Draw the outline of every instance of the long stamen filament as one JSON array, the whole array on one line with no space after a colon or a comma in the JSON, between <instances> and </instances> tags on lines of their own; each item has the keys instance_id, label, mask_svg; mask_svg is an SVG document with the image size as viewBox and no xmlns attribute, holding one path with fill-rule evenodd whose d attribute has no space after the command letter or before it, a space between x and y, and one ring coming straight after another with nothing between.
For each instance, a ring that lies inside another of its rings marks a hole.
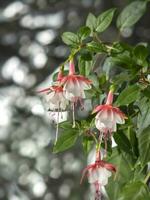
<instances>
[{"instance_id":1,"label":"long stamen filament","mask_svg":"<svg viewBox=\"0 0 150 200\"><path fill-rule=\"evenodd\" d=\"M58 108L57 116L56 129L55 143L54 144L56 145L58 139L58 135L59 125L59 115L60 113Z\"/></svg>"},{"instance_id":2,"label":"long stamen filament","mask_svg":"<svg viewBox=\"0 0 150 200\"><path fill-rule=\"evenodd\" d=\"M75 105L73 101L72 106L72 110L73 114L72 112L73 116L73 123L72 128L75 128Z\"/></svg>"}]
</instances>

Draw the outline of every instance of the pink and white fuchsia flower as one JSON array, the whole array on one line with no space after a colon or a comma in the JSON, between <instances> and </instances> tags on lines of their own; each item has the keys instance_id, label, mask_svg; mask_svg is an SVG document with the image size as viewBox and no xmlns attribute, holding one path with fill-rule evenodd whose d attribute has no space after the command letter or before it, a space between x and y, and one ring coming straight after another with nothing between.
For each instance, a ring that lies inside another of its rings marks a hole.
<instances>
[{"instance_id":1,"label":"pink and white fuchsia flower","mask_svg":"<svg viewBox=\"0 0 150 200\"><path fill-rule=\"evenodd\" d=\"M123 124L125 123L125 119L127 118L123 112L117 107L112 106L113 98L113 92L111 91L109 91L106 101L107 102L103 105L100 105L95 108L93 112L93 113L97 113L96 117L95 118L95 125L98 130L103 133L105 137L107 137L109 133L111 135L112 132L116 132L117 128L116 124Z\"/></svg>"},{"instance_id":2,"label":"pink and white fuchsia flower","mask_svg":"<svg viewBox=\"0 0 150 200\"><path fill-rule=\"evenodd\" d=\"M42 93L46 93L46 99L49 105L49 107L51 111L57 111L57 121L56 136L55 143L57 142L58 132L59 116L61 112L61 111L66 110L67 107L69 103L69 101L65 98L64 91L63 87L59 85L59 81L60 81L62 77L61 70L58 74L57 80L55 84L55 85L49 87L39 91L37 92Z\"/></svg>"},{"instance_id":3,"label":"pink and white fuchsia flower","mask_svg":"<svg viewBox=\"0 0 150 200\"><path fill-rule=\"evenodd\" d=\"M94 186L95 190L95 199L100 199L101 195L101 187L107 185L108 181L108 179L112 174L112 172L116 172L116 168L113 164L105 162L106 161L101 160L100 156L100 152L98 152L99 156L97 156L95 163L88 165L83 171L83 173L80 184L81 183L82 183L84 177L87 176L88 178L88 182Z\"/></svg>"},{"instance_id":4,"label":"pink and white fuchsia flower","mask_svg":"<svg viewBox=\"0 0 150 200\"><path fill-rule=\"evenodd\" d=\"M91 88L92 81L87 78L81 75L76 75L75 72L75 68L73 60L71 60L69 66L69 74L66 76L62 77L60 81L61 85L63 85L63 88L65 92L65 97L72 103L73 117L73 127L75 126L74 111L74 105L79 101L82 106L82 99L86 98L85 97L85 93L84 90L87 90Z\"/></svg>"}]
</instances>

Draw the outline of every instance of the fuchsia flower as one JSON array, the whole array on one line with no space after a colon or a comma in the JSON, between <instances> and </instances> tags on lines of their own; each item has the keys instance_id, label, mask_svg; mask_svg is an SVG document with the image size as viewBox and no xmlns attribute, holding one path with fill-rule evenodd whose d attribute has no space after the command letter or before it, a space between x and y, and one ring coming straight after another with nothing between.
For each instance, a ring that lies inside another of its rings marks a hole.
<instances>
[{"instance_id":1,"label":"fuchsia flower","mask_svg":"<svg viewBox=\"0 0 150 200\"><path fill-rule=\"evenodd\" d=\"M93 185L94 185L95 189L95 199L100 199L101 193L100 191L101 187L101 186L105 186L108 182L108 178L111 176L112 172L116 172L116 168L113 164L105 162L106 161L101 160L100 155L100 154L99 150L97 154L99 154L96 159L95 163L88 165L83 171L83 173L80 184L83 180L86 175L88 178L88 182Z\"/></svg>"},{"instance_id":2,"label":"fuchsia flower","mask_svg":"<svg viewBox=\"0 0 150 200\"><path fill-rule=\"evenodd\" d=\"M116 124L123 124L125 123L125 119L127 118L123 112L117 107L112 106L113 98L113 92L111 91L109 91L109 93L107 97L106 102L104 105L100 105L95 108L93 112L93 113L97 113L96 117L95 118L95 124L97 129L101 132L107 137L108 133L112 134L111 133L116 131Z\"/></svg>"},{"instance_id":3,"label":"fuchsia flower","mask_svg":"<svg viewBox=\"0 0 150 200\"><path fill-rule=\"evenodd\" d=\"M68 106L69 102L65 97L64 93L64 89L63 88L59 83L62 77L62 73L61 70L58 74L57 80L55 84L55 85L49 87L39 91L37 92L42 93L46 93L46 99L49 105L49 107L51 111L55 111L59 112L57 114L57 123L56 136L55 143L57 142L58 132L59 116L60 112L67 109L65 108Z\"/></svg>"},{"instance_id":4,"label":"fuchsia flower","mask_svg":"<svg viewBox=\"0 0 150 200\"><path fill-rule=\"evenodd\" d=\"M57 80L55 84L55 85L49 87L39 91L41 93L46 93L46 99L49 104L49 109L53 111L58 110L58 112L66 109L66 108L69 103L69 102L65 97L64 89L63 88L59 83L60 79L61 81L62 76L62 72L60 71L58 74Z\"/></svg>"},{"instance_id":5,"label":"fuchsia flower","mask_svg":"<svg viewBox=\"0 0 150 200\"><path fill-rule=\"evenodd\" d=\"M65 97L72 103L73 117L73 127L75 126L74 111L74 105L79 101L82 106L82 99L86 98L85 97L85 93L84 90L87 90L91 88L91 83L93 82L87 78L81 75L76 75L75 72L75 67L73 61L73 60L70 61L69 70L69 74L66 76L62 77L60 81L61 85L63 85L63 88L65 92Z\"/></svg>"}]
</instances>

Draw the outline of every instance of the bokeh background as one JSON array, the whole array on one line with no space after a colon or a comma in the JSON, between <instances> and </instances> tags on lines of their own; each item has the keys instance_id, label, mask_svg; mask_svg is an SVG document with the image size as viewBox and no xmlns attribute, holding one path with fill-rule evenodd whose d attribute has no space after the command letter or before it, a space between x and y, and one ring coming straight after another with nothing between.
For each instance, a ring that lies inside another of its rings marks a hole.
<instances>
[{"instance_id":1,"label":"bokeh background","mask_svg":"<svg viewBox=\"0 0 150 200\"><path fill-rule=\"evenodd\" d=\"M46 87L51 81L51 75L69 54L69 48L62 43L61 34L65 31L76 31L80 26L84 25L87 16L89 12L97 14L112 7L117 7L119 11L124 8L127 3L132 1L123 0L30 0L0 0L0 97L0 200L61 200L66 199L73 200L88 199L88 184L79 185L82 169L86 163L86 158L82 152L83 151L80 143L75 147L68 151L56 155L52 153L52 143L55 133L55 127L52 122L43 99L34 92L42 86ZM135 45L138 41L147 42L150 40L150 25L149 20L150 16L150 12L147 12L134 28L128 29L121 35L121 39ZM108 41L115 41L118 36L118 33L114 22L110 28L102 35L103 40Z\"/></svg>"}]
</instances>

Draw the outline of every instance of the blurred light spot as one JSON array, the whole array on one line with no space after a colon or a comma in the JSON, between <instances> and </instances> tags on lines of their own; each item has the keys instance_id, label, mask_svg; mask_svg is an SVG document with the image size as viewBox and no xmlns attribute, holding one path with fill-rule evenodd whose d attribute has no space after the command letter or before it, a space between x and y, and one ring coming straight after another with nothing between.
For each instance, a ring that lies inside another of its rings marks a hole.
<instances>
[{"instance_id":1,"label":"blurred light spot","mask_svg":"<svg viewBox=\"0 0 150 200\"><path fill-rule=\"evenodd\" d=\"M82 0L82 3L84 7L90 7L93 3L93 1L89 0Z\"/></svg>"},{"instance_id":2,"label":"blurred light spot","mask_svg":"<svg viewBox=\"0 0 150 200\"><path fill-rule=\"evenodd\" d=\"M34 156L35 158L38 154L38 151L36 143L34 141L27 139L22 141L19 143L19 151L21 155L33 158Z\"/></svg>"},{"instance_id":3,"label":"blurred light spot","mask_svg":"<svg viewBox=\"0 0 150 200\"><path fill-rule=\"evenodd\" d=\"M133 32L133 28L124 28L126 29L122 30L121 35L126 38L131 36Z\"/></svg>"},{"instance_id":4,"label":"blurred light spot","mask_svg":"<svg viewBox=\"0 0 150 200\"><path fill-rule=\"evenodd\" d=\"M22 83L25 77L25 73L22 69L18 69L14 71L13 76L13 80L17 83Z\"/></svg>"},{"instance_id":5,"label":"blurred light spot","mask_svg":"<svg viewBox=\"0 0 150 200\"><path fill-rule=\"evenodd\" d=\"M25 78L23 82L23 85L27 88L29 88L33 86L36 82L36 76L33 74L28 74Z\"/></svg>"},{"instance_id":6,"label":"blurred light spot","mask_svg":"<svg viewBox=\"0 0 150 200\"><path fill-rule=\"evenodd\" d=\"M33 187L33 194L37 197L42 197L44 194L47 188L45 183L41 181L40 181L36 183L35 183Z\"/></svg>"},{"instance_id":7,"label":"blurred light spot","mask_svg":"<svg viewBox=\"0 0 150 200\"><path fill-rule=\"evenodd\" d=\"M12 200L21 200L19 197L13 194L12 194L9 199Z\"/></svg>"},{"instance_id":8,"label":"blurred light spot","mask_svg":"<svg viewBox=\"0 0 150 200\"><path fill-rule=\"evenodd\" d=\"M41 104L37 104L33 106L31 110L34 115L44 115L45 111L44 113L44 109L42 105Z\"/></svg>"},{"instance_id":9,"label":"blurred light spot","mask_svg":"<svg viewBox=\"0 0 150 200\"><path fill-rule=\"evenodd\" d=\"M13 73L19 66L21 62L20 62L19 58L14 56L14 57L9 58L4 64L2 67L2 76L5 78L10 79L11 78Z\"/></svg>"},{"instance_id":10,"label":"blurred light spot","mask_svg":"<svg viewBox=\"0 0 150 200\"><path fill-rule=\"evenodd\" d=\"M44 200L55 200L54 195L51 193L47 193L44 198Z\"/></svg>"},{"instance_id":11,"label":"blurred light spot","mask_svg":"<svg viewBox=\"0 0 150 200\"><path fill-rule=\"evenodd\" d=\"M0 98L0 126L7 126L10 122L11 116L12 114L11 115L11 110L9 108L9 102L6 100L8 99ZM3 136L3 132L0 133L0 138L4 137ZM6 136L7 138L7 133Z\"/></svg>"},{"instance_id":12,"label":"blurred light spot","mask_svg":"<svg viewBox=\"0 0 150 200\"><path fill-rule=\"evenodd\" d=\"M57 158L53 158L50 163L50 167L53 168L57 167L55 166L60 167L61 165L61 163L59 159Z\"/></svg>"},{"instance_id":13,"label":"blurred light spot","mask_svg":"<svg viewBox=\"0 0 150 200\"><path fill-rule=\"evenodd\" d=\"M36 38L38 41L39 42L44 45L50 44L54 39L56 36L55 32L54 31L49 29L50 30L45 30L37 33Z\"/></svg>"},{"instance_id":14,"label":"blurred light spot","mask_svg":"<svg viewBox=\"0 0 150 200\"><path fill-rule=\"evenodd\" d=\"M68 48L67 50L66 46L62 45L58 46L54 49L54 54L58 57L65 57L68 53Z\"/></svg>"},{"instance_id":15,"label":"blurred light spot","mask_svg":"<svg viewBox=\"0 0 150 200\"><path fill-rule=\"evenodd\" d=\"M59 192L59 196L62 198L68 198L71 192L71 190L69 186L70 185L64 184L60 187Z\"/></svg>"},{"instance_id":16,"label":"blurred light spot","mask_svg":"<svg viewBox=\"0 0 150 200\"><path fill-rule=\"evenodd\" d=\"M38 158L37 156L36 168L39 172L44 173L46 173L50 170L46 167L49 165L49 161L48 157L44 156L39 156Z\"/></svg>"},{"instance_id":17,"label":"blurred light spot","mask_svg":"<svg viewBox=\"0 0 150 200\"><path fill-rule=\"evenodd\" d=\"M64 21L64 13L61 11L53 14L41 15L32 15L30 14L26 15L21 19L20 24L24 27L31 28L29 29L34 29L43 27L47 27L60 28L62 25Z\"/></svg>"},{"instance_id":18,"label":"blurred light spot","mask_svg":"<svg viewBox=\"0 0 150 200\"><path fill-rule=\"evenodd\" d=\"M56 168L53 168L50 172L50 177L54 179L58 179L61 175L62 171L61 169L57 168L57 166L54 167Z\"/></svg>"},{"instance_id":19,"label":"blurred light spot","mask_svg":"<svg viewBox=\"0 0 150 200\"><path fill-rule=\"evenodd\" d=\"M22 14L26 13L28 9L27 5L26 5L19 1L16 1L10 4L4 9L3 13L4 17L9 18L11 18L17 15L18 14Z\"/></svg>"},{"instance_id":20,"label":"blurred light spot","mask_svg":"<svg viewBox=\"0 0 150 200\"><path fill-rule=\"evenodd\" d=\"M0 103L0 126L4 126L8 125L10 121L10 117L9 116L10 114L8 110L6 109L8 108L4 108Z\"/></svg>"},{"instance_id":21,"label":"blurred light spot","mask_svg":"<svg viewBox=\"0 0 150 200\"><path fill-rule=\"evenodd\" d=\"M45 65L47 61L47 57L46 54L45 54L41 52L42 53L35 54L32 60L34 65L38 68L43 68Z\"/></svg>"}]
</instances>

